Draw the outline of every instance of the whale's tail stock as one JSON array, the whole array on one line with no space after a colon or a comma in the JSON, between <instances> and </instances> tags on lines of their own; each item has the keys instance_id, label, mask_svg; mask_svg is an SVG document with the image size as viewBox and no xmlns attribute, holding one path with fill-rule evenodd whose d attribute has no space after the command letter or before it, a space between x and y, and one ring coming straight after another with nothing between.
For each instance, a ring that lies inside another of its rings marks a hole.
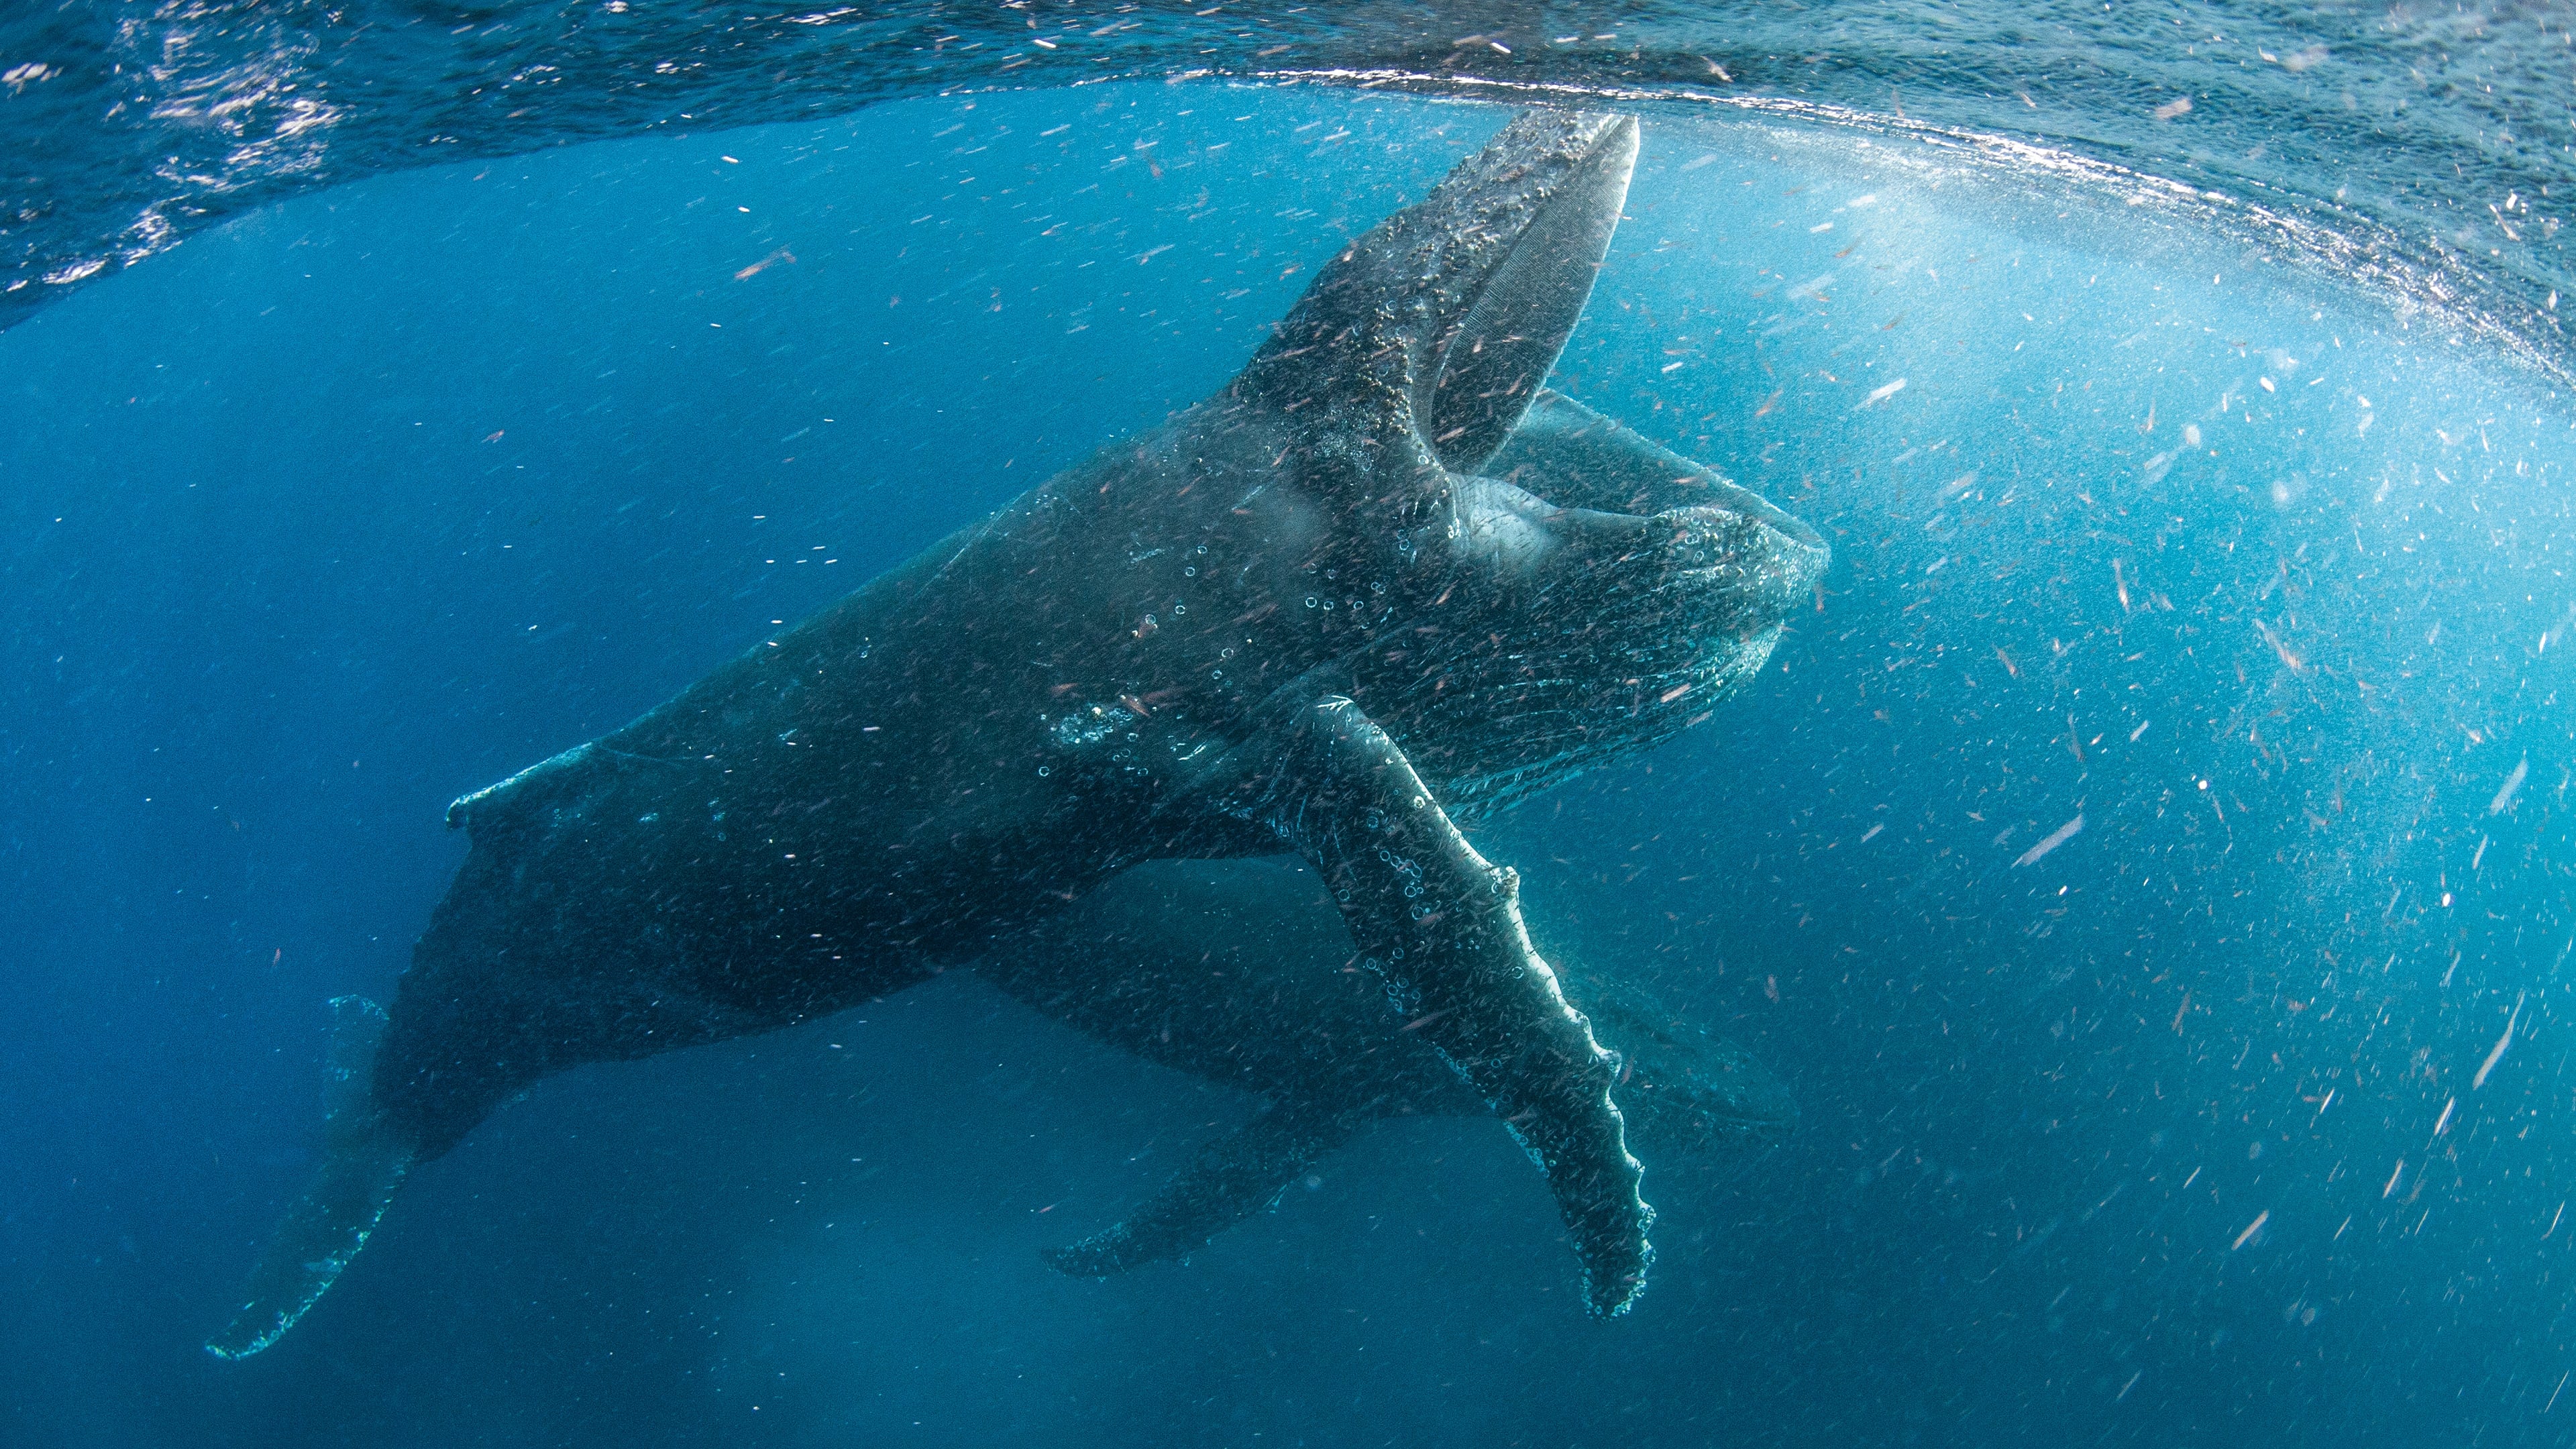
<instances>
[{"instance_id":1,"label":"whale's tail stock","mask_svg":"<svg viewBox=\"0 0 2576 1449\"><path fill-rule=\"evenodd\" d=\"M206 1343L207 1351L223 1359L243 1359L272 1345L325 1293L370 1236L412 1165L416 1151L372 1099L373 1066L388 1017L379 1005L361 996L333 998L333 1035L329 1050L325 1150L303 1195L285 1215L249 1279L245 1296L229 1325Z\"/></svg>"}]
</instances>

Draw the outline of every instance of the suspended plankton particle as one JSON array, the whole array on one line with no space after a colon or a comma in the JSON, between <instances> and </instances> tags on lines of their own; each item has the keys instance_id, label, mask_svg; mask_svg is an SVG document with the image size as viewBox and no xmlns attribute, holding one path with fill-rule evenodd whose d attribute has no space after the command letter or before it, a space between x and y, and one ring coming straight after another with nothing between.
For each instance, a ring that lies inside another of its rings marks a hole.
<instances>
[{"instance_id":1,"label":"suspended plankton particle","mask_svg":"<svg viewBox=\"0 0 2576 1449\"><path fill-rule=\"evenodd\" d=\"M2525 757L2516 764L2492 799L2489 809L2489 815L2499 815L2510 807L2527 776L2529 760Z\"/></svg>"},{"instance_id":2,"label":"suspended plankton particle","mask_svg":"<svg viewBox=\"0 0 2576 1449\"><path fill-rule=\"evenodd\" d=\"M2262 619L2258 618L2254 620L2255 631L2293 673L2305 673L2308 668L2303 658L2293 650Z\"/></svg>"},{"instance_id":3,"label":"suspended plankton particle","mask_svg":"<svg viewBox=\"0 0 2576 1449\"><path fill-rule=\"evenodd\" d=\"M2503 1032L2474 1075L2472 1085L2473 1090L2481 1089L2490 1074L2510 1044L2525 997L2525 993L2518 993L2516 1002Z\"/></svg>"},{"instance_id":4,"label":"suspended plankton particle","mask_svg":"<svg viewBox=\"0 0 2576 1449\"><path fill-rule=\"evenodd\" d=\"M2257 1214L2256 1218L2237 1236L2231 1245L2231 1252L2244 1247L2264 1226L2268 1220L2269 1214L2267 1209Z\"/></svg>"},{"instance_id":5,"label":"suspended plankton particle","mask_svg":"<svg viewBox=\"0 0 2576 1449\"><path fill-rule=\"evenodd\" d=\"M2014 869L2033 864L2052 852L2083 829L2086 817L2080 813L2030 848L2014 862Z\"/></svg>"},{"instance_id":6,"label":"suspended plankton particle","mask_svg":"<svg viewBox=\"0 0 2576 1449\"><path fill-rule=\"evenodd\" d=\"M1859 406L1865 408L1873 406L1885 401L1907 386L1907 379L1899 378L1870 392Z\"/></svg>"}]
</instances>

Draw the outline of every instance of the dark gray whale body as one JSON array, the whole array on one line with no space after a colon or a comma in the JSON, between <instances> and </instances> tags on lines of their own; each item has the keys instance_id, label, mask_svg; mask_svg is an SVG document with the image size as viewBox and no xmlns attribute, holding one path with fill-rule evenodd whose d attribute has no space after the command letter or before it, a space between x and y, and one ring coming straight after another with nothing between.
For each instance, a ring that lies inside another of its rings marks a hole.
<instances>
[{"instance_id":1,"label":"dark gray whale body","mask_svg":"<svg viewBox=\"0 0 2576 1449\"><path fill-rule=\"evenodd\" d=\"M1827 556L1813 532L1710 471L1542 389L1615 228L1638 138L1633 120L1533 112L1334 259L1229 387L1147 434L1109 447L617 731L455 803L472 848L416 949L369 1069L352 1065L323 1169L254 1275L248 1302L210 1349L230 1357L264 1348L313 1302L361 1244L410 1165L443 1154L502 1101L548 1073L781 1027L865 1002L986 954L1139 861L1298 853L1326 881L1367 972L1544 1169L1577 1245L1594 1311L1620 1312L1644 1281L1649 1217L1612 1093L1619 1064L1600 1048L1522 929L1515 875L1480 858L1455 824L1677 732L1757 673Z\"/></svg>"},{"instance_id":2,"label":"dark gray whale body","mask_svg":"<svg viewBox=\"0 0 2576 1449\"><path fill-rule=\"evenodd\" d=\"M1195 1251L1220 1230L1265 1207L1315 1162L1374 1119L1418 1115L1487 1116L1486 1103L1386 1005L1382 986L1362 968L1330 894L1312 868L1292 858L1147 862L1111 880L1023 941L1006 944L977 965L975 973L1033 1008L1148 1059L1266 1097L1266 1108L1242 1128L1213 1140L1169 1184L1123 1222L1046 1257L1064 1272L1098 1277ZM1665 1010L1645 992L1609 976L1576 973L1564 988L1622 1063L1617 1094L1629 1139L1656 1162L1738 1154L1780 1141L1799 1115L1789 1092L1755 1057Z\"/></svg>"}]
</instances>

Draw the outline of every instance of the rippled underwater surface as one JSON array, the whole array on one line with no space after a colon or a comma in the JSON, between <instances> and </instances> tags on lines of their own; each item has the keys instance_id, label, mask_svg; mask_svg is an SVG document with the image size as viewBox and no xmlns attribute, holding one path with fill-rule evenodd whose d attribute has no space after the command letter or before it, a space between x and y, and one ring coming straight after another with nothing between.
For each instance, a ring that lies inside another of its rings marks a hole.
<instances>
[{"instance_id":1,"label":"rippled underwater surface","mask_svg":"<svg viewBox=\"0 0 2576 1449\"><path fill-rule=\"evenodd\" d=\"M1098 1285L1053 1276L1035 1250L1107 1223L1251 1101L1133 1060L953 978L807 1029L550 1079L417 1178L351 1274L277 1350L233 1366L198 1351L313 1150L327 996L386 993L456 857L445 801L609 727L1050 473L1219 386L1336 247L1432 184L1504 114L1445 100L1199 80L901 100L854 116L395 171L253 212L2 334L0 832L10 881L0 1144L0 1423L26 1444L2217 1442L2565 1438L2569 1368L2565 893L2570 415L2550 367L2420 296L2342 285L2271 232L2111 176L1878 130L1654 103L1626 223L1555 385L1757 488L1834 539L1834 571L1759 685L1656 754L1542 796L1477 837L1523 873L1532 930L1552 956L1627 970L1779 1071L1804 1111L1788 1143L1723 1169L1648 1168L1662 1257L1634 1315L1586 1322L1546 1188L1490 1121L1387 1123L1194 1259Z\"/></svg>"}]
</instances>

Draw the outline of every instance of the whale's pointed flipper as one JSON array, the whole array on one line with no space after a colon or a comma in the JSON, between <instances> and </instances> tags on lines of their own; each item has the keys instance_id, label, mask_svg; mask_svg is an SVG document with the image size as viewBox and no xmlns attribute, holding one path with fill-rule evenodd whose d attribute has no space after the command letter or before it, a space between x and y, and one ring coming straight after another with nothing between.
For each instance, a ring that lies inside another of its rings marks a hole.
<instances>
[{"instance_id":1,"label":"whale's pointed flipper","mask_svg":"<svg viewBox=\"0 0 2576 1449\"><path fill-rule=\"evenodd\" d=\"M410 1168L415 1153L371 1100L372 1067L387 1018L381 1006L360 996L334 998L325 1153L303 1197L290 1209L249 1279L247 1295L228 1327L207 1342L206 1350L220 1358L238 1359L263 1351L285 1333L324 1293L368 1239Z\"/></svg>"},{"instance_id":2,"label":"whale's pointed flipper","mask_svg":"<svg viewBox=\"0 0 2576 1449\"><path fill-rule=\"evenodd\" d=\"M1349 1140L1359 1117L1303 1106L1273 1106L1236 1131L1205 1146L1196 1161L1123 1222L1068 1247L1041 1250L1050 1265L1071 1276L1103 1278L1152 1262L1176 1259L1205 1245L1215 1234L1275 1202L1285 1187L1318 1159Z\"/></svg>"}]
</instances>

